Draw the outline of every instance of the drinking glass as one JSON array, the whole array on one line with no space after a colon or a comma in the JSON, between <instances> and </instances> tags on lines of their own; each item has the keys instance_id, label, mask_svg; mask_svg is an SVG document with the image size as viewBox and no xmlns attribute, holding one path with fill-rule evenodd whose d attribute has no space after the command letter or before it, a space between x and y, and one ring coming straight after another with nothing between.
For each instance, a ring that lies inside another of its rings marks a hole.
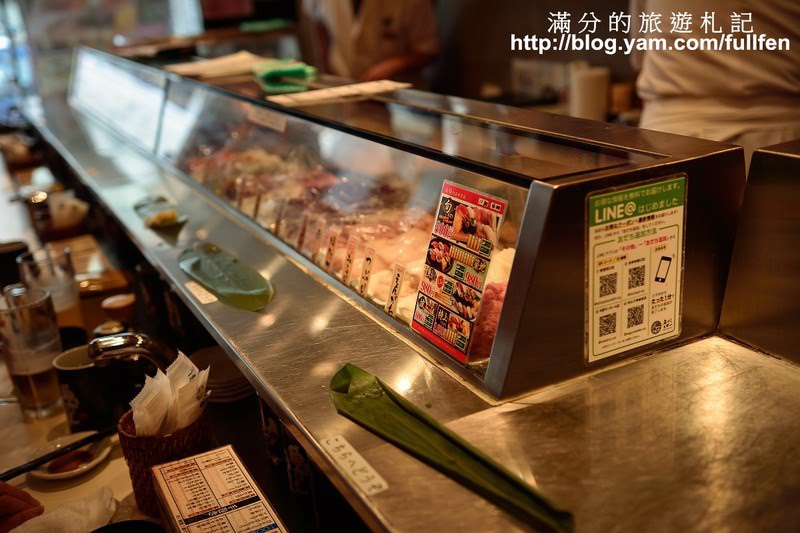
<instances>
[{"instance_id":1,"label":"drinking glass","mask_svg":"<svg viewBox=\"0 0 800 533\"><path fill-rule=\"evenodd\" d=\"M52 365L53 358L61 352L61 345L54 307L48 289L28 288L21 284L7 286L3 291L3 296L0 300L0 335L5 362L24 415L29 418L42 418L51 415L60 403L61 399L55 370Z\"/></svg>"},{"instance_id":2,"label":"drinking glass","mask_svg":"<svg viewBox=\"0 0 800 533\"><path fill-rule=\"evenodd\" d=\"M46 289L50 291L53 304L55 309L58 326L62 328L72 327L85 328L80 307L80 300L70 249L54 250L45 248L31 251L17 257L21 280L27 287Z\"/></svg>"}]
</instances>

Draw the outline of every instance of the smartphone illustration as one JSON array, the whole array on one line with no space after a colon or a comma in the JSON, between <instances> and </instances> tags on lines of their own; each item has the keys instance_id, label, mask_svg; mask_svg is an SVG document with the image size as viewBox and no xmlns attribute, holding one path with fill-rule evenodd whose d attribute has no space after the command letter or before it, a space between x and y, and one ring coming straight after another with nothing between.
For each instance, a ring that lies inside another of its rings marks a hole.
<instances>
[{"instance_id":1,"label":"smartphone illustration","mask_svg":"<svg viewBox=\"0 0 800 533\"><path fill-rule=\"evenodd\" d=\"M668 274L672 260L672 258L667 256L662 256L656 273L655 280L657 282L664 283L668 275Z\"/></svg>"}]
</instances>

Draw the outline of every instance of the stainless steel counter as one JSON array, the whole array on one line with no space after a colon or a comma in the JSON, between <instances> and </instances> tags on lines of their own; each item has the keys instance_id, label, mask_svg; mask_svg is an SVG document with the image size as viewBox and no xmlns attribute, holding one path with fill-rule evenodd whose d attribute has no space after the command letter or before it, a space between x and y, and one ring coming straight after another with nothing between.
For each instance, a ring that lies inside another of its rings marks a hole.
<instances>
[{"instance_id":1,"label":"stainless steel counter","mask_svg":"<svg viewBox=\"0 0 800 533\"><path fill-rule=\"evenodd\" d=\"M375 374L419 405L431 403L430 413L543 490L549 496L575 513L577 530L778 529L800 523L800 445L800 420L794 415L800 407L800 369L716 337L626 363L546 389L502 405L493 405L409 344L289 258L288 248L184 179L154 166L152 162L61 102L52 101L44 114L31 107L28 114L38 129L71 164L102 204L121 222L136 245L172 285L264 397L277 408L318 464L372 528L402 530L453 530L459 527L494 531L524 528L519 522L481 498L335 413L326 389L332 375L343 363L352 362ZM175 261L181 248L196 238L213 240L269 277L277 290L275 300L260 314L237 310L218 302L201 305L184 286L187 280ZM368 498L337 469L318 442L336 434L345 436L388 482L390 490ZM170 197L190 219L174 245L144 227L131 205L147 192ZM115 142L98 151L87 133Z\"/></svg>"},{"instance_id":2,"label":"stainless steel counter","mask_svg":"<svg viewBox=\"0 0 800 533\"><path fill-rule=\"evenodd\" d=\"M577 514L577 530L598 531L682 531L773 531L790 529L800 524L800 451L800 419L792 414L800 410L800 372L798 368L717 337L713 337L526 397L518 402L456 420L450 427L469 436L473 443L511 465L522 462L547 493Z\"/></svg>"}]
</instances>

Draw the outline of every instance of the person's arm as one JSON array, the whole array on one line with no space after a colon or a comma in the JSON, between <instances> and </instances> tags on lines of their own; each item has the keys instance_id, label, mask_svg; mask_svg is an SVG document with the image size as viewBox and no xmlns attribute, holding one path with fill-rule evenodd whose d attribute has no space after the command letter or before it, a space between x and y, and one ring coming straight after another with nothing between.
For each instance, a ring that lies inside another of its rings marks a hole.
<instances>
[{"instance_id":1,"label":"person's arm","mask_svg":"<svg viewBox=\"0 0 800 533\"><path fill-rule=\"evenodd\" d=\"M327 11L322 1L318 0L302 0L302 19L308 28L305 32L306 36L311 42L312 54L311 58L314 64L320 71L328 73L331 72L329 57L330 43L330 36L324 22Z\"/></svg>"},{"instance_id":2,"label":"person's arm","mask_svg":"<svg viewBox=\"0 0 800 533\"><path fill-rule=\"evenodd\" d=\"M315 51L318 55L319 66L322 71L326 73L332 73L329 58L330 42L330 38L327 30L322 23L316 21L312 23L313 25L313 33L317 47Z\"/></svg>"},{"instance_id":3,"label":"person's arm","mask_svg":"<svg viewBox=\"0 0 800 533\"><path fill-rule=\"evenodd\" d=\"M391 79L400 73L418 71L435 60L438 55L440 46L438 36L438 26L432 0L419 0L415 2L404 0L406 9L403 18L402 26L408 52L385 59L365 71L361 78L364 81L371 81L383 79Z\"/></svg>"},{"instance_id":4,"label":"person's arm","mask_svg":"<svg viewBox=\"0 0 800 533\"><path fill-rule=\"evenodd\" d=\"M420 69L430 63L435 59L435 55L422 52L414 52L410 53L391 57L376 64L371 67L364 72L361 77L361 81L372 81L386 79L391 79L400 73L408 71L415 71Z\"/></svg>"}]
</instances>

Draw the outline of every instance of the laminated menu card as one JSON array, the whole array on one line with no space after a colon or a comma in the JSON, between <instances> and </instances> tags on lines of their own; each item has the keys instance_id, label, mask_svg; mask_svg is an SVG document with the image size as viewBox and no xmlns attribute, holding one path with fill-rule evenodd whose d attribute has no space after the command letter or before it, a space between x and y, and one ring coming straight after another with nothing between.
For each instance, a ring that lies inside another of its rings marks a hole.
<instances>
[{"instance_id":1,"label":"laminated menu card","mask_svg":"<svg viewBox=\"0 0 800 533\"><path fill-rule=\"evenodd\" d=\"M413 317L412 328L458 361L464 363L472 340L473 328L479 312L486 276L497 241L497 237L507 205L507 201L448 181L444 181L427 253L424 276L420 282Z\"/></svg>"},{"instance_id":2,"label":"laminated menu card","mask_svg":"<svg viewBox=\"0 0 800 533\"><path fill-rule=\"evenodd\" d=\"M171 531L185 533L205 532L228 533L275 532L286 531L272 507L242 464L231 445L172 462L152 467L155 487L164 518Z\"/></svg>"}]
</instances>

